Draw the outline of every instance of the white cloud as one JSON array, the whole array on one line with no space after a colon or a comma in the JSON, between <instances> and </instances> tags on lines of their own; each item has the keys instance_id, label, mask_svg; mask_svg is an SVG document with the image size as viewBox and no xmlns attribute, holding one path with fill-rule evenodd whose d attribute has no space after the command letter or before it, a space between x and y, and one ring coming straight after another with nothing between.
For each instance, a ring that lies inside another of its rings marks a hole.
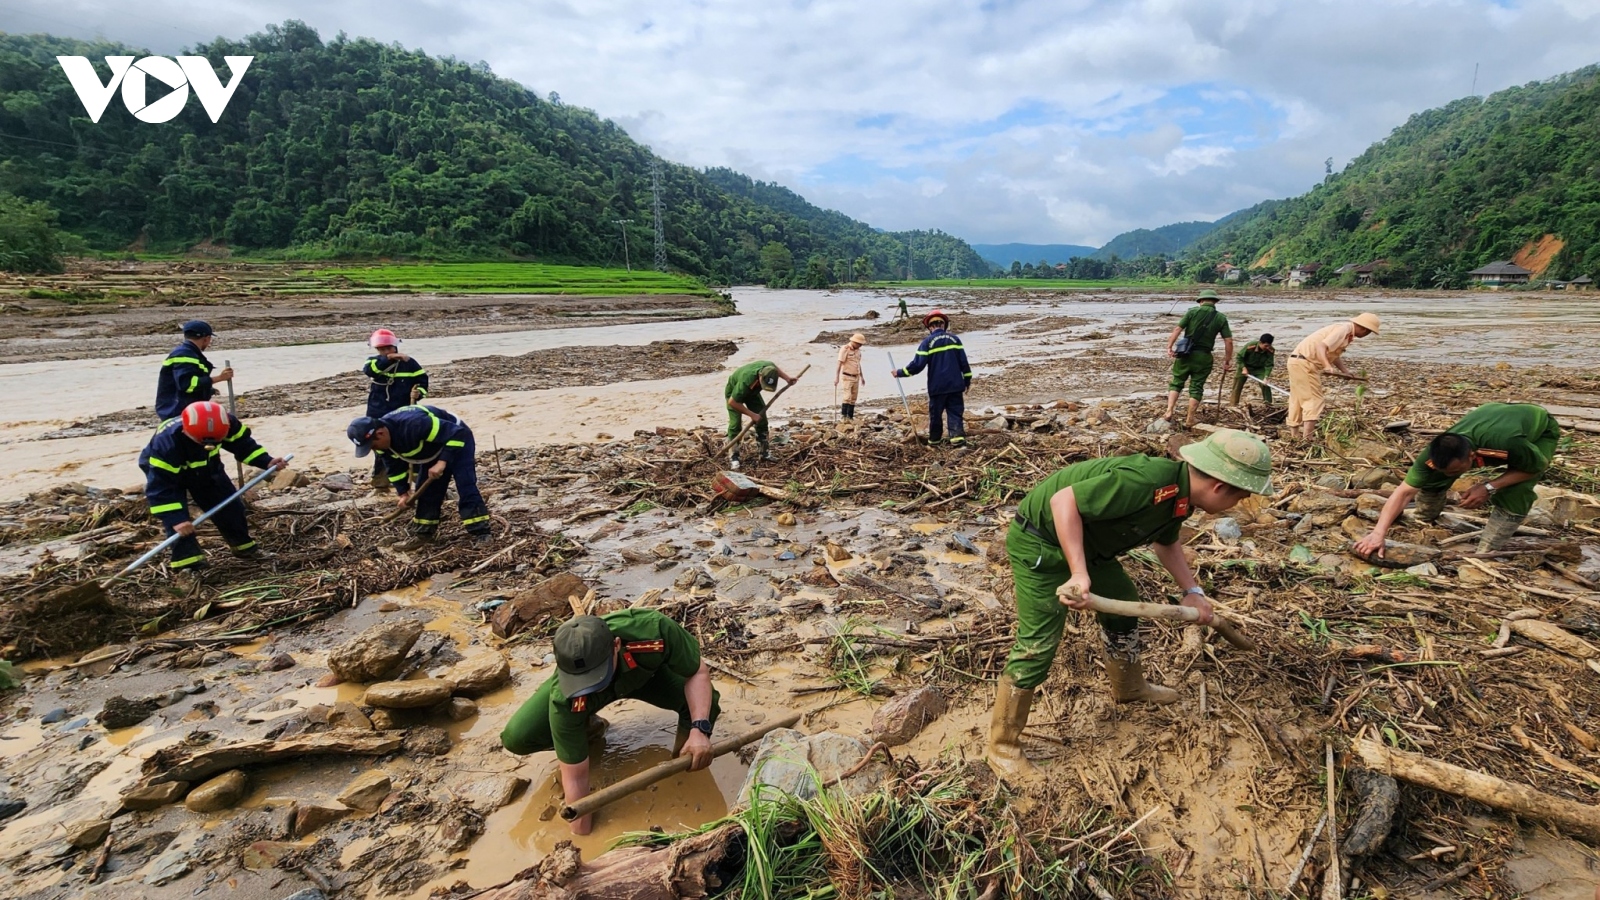
<instances>
[{"instance_id":1,"label":"white cloud","mask_svg":"<svg viewBox=\"0 0 1600 900\"><path fill-rule=\"evenodd\" d=\"M809 198L887 228L936 227L976 240L1099 243L1129 228L1219 216L1267 198L1301 193L1321 178L1326 156L1341 166L1411 114L1467 94L1477 64L1479 94L1595 63L1593 24L1600 0L1409 0L1018 0L981 5L945 0L904 0L747 3L740 0L477 0L360 0L337 4L304 0L150 0L136 5L100 0L10 0L0 11L0 29L113 37L167 53L218 34L241 36L289 18L302 18L329 38L340 31L490 64L497 73L609 116L666 157L695 166L726 165L794 187Z\"/></svg>"}]
</instances>

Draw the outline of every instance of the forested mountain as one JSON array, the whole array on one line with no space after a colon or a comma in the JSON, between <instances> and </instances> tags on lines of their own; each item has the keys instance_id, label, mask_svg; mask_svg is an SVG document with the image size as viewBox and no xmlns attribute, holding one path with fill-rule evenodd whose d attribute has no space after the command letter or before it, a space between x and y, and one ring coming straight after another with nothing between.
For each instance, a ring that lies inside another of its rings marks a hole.
<instances>
[{"instance_id":1,"label":"forested mountain","mask_svg":"<svg viewBox=\"0 0 1600 900\"><path fill-rule=\"evenodd\" d=\"M987 262L1001 269L1009 270L1013 262L1035 264L1043 261L1051 264L1064 263L1073 258L1087 257L1093 254L1096 248L1082 245L1008 243L1004 244L971 244L973 250Z\"/></svg>"},{"instance_id":2,"label":"forested mountain","mask_svg":"<svg viewBox=\"0 0 1600 900\"><path fill-rule=\"evenodd\" d=\"M1120 234L1093 253L1095 259L1110 260L1113 256L1123 259L1128 259L1146 256L1177 256L1201 237L1212 230L1216 224L1212 222L1193 221L1166 225L1153 229L1138 229Z\"/></svg>"},{"instance_id":3,"label":"forested mountain","mask_svg":"<svg viewBox=\"0 0 1600 900\"><path fill-rule=\"evenodd\" d=\"M1398 286L1463 286L1468 271L1496 260L1515 258L1547 277L1600 276L1600 65L1500 92L1485 98L1467 98L1418 114L1309 193L1258 210L1205 236L1191 250L1192 262L1200 266L1226 260L1253 269L1277 269L1309 261L1337 265L1385 261L1374 274L1377 283Z\"/></svg>"},{"instance_id":4,"label":"forested mountain","mask_svg":"<svg viewBox=\"0 0 1600 900\"><path fill-rule=\"evenodd\" d=\"M166 124L140 123L115 96L98 124L91 122L55 56L86 55L106 82L105 55L149 55L122 45L38 36L0 35L0 190L53 207L63 228L101 249L181 249L210 239L239 249L305 256L535 257L549 262L621 263L623 228L635 259L649 260L653 246L650 152L611 122L472 65L343 35L326 42L304 23L291 21L240 41L219 39L189 53L207 57L226 83L225 54L255 57L220 121L212 124L196 102ZM882 233L841 214L818 209L791 192L723 170L705 172L661 161L664 230L670 267L723 282L766 280L776 284L824 284L850 273L897 277L905 270L909 244L918 277L981 275L991 270L962 241L940 233Z\"/></svg>"}]
</instances>

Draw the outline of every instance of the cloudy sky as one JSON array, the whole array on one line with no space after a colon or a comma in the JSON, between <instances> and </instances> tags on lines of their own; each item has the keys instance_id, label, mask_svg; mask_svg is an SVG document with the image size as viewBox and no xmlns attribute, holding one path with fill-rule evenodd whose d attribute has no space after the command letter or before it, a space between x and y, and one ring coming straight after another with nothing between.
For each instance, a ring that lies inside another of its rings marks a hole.
<instances>
[{"instance_id":1,"label":"cloudy sky","mask_svg":"<svg viewBox=\"0 0 1600 900\"><path fill-rule=\"evenodd\" d=\"M0 30L114 38L167 55L217 35L238 37L295 17L330 37L341 31L492 66L495 72L610 117L666 158L695 166L724 165L789 186L813 201L890 229L939 228L972 241L1100 244L1126 229L1217 217L1261 200L1298 194L1320 179L1329 156L1336 169L1416 112L1472 93L1481 94L1600 62L1600 0L875 0L661 0L468 0L0 0Z\"/></svg>"}]
</instances>

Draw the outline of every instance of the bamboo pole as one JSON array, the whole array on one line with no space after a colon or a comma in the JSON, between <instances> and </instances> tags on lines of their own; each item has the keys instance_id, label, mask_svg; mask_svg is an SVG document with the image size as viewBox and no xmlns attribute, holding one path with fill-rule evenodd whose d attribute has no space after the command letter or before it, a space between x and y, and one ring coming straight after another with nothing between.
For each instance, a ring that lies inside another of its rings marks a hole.
<instances>
[{"instance_id":1,"label":"bamboo pole","mask_svg":"<svg viewBox=\"0 0 1600 900\"><path fill-rule=\"evenodd\" d=\"M1354 750L1370 768L1402 780L1441 792L1463 797L1496 809L1511 812L1528 819L1549 823L1592 843L1600 843L1600 808L1542 792L1530 787L1439 761L1417 754L1391 748L1379 742L1363 739L1355 742Z\"/></svg>"},{"instance_id":2,"label":"bamboo pole","mask_svg":"<svg viewBox=\"0 0 1600 900\"><path fill-rule=\"evenodd\" d=\"M1200 612L1191 607L1167 604L1116 600L1090 594L1090 605L1094 611L1106 614L1136 618L1155 618L1184 623L1196 623ZM1215 613L1210 627L1214 629L1236 648L1248 651L1254 651L1258 648L1255 642L1238 630L1236 626L1219 613ZM1057 593L1065 590L1065 584Z\"/></svg>"},{"instance_id":3,"label":"bamboo pole","mask_svg":"<svg viewBox=\"0 0 1600 900\"><path fill-rule=\"evenodd\" d=\"M578 819L642 789L688 769L692 761L690 757L679 756L595 792L573 803L563 805L560 810L561 818L570 821ZM793 727L799 720L803 713L793 712L745 733L713 744L711 750L713 758L735 751L762 738L775 729Z\"/></svg>"},{"instance_id":4,"label":"bamboo pole","mask_svg":"<svg viewBox=\"0 0 1600 900\"><path fill-rule=\"evenodd\" d=\"M737 444L754 425L756 421L748 421L736 436L728 440L713 454L713 458L719 457L731 447ZM763 419L767 416L779 398L791 387L793 383L787 383L776 391L762 413ZM808 364L795 376L795 383L810 369L812 365Z\"/></svg>"},{"instance_id":5,"label":"bamboo pole","mask_svg":"<svg viewBox=\"0 0 1600 900\"><path fill-rule=\"evenodd\" d=\"M227 383L228 393L228 413L237 418L236 398L233 378L230 378ZM245 480L242 460L235 457L236 471L236 485L243 485ZM231 361L224 359L224 369L231 369Z\"/></svg>"}]
</instances>

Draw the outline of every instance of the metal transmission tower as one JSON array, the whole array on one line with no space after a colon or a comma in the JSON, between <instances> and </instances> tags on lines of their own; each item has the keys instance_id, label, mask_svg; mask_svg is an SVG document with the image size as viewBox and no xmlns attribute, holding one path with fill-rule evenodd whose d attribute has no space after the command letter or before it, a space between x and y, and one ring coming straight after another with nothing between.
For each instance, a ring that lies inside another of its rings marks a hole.
<instances>
[{"instance_id":1,"label":"metal transmission tower","mask_svg":"<svg viewBox=\"0 0 1600 900\"><path fill-rule=\"evenodd\" d=\"M662 181L660 160L652 158L650 168L653 202L654 234L654 265L658 271L667 272L668 262L663 222L661 187Z\"/></svg>"}]
</instances>

